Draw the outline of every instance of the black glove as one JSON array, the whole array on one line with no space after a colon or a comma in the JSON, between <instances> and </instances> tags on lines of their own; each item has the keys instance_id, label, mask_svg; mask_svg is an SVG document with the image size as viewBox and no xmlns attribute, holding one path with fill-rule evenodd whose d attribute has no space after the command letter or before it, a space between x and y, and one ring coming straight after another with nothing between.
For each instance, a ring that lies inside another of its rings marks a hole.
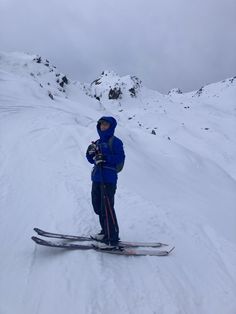
<instances>
[{"instance_id":1,"label":"black glove","mask_svg":"<svg viewBox=\"0 0 236 314\"><path fill-rule=\"evenodd\" d=\"M91 155L95 155L96 151L96 145L97 144L93 143L89 145L87 151L87 152L91 157Z\"/></svg>"},{"instance_id":2,"label":"black glove","mask_svg":"<svg viewBox=\"0 0 236 314\"><path fill-rule=\"evenodd\" d=\"M101 164L105 162L106 162L104 155L100 154L98 154L92 159L94 159L94 163L97 165Z\"/></svg>"}]
</instances>

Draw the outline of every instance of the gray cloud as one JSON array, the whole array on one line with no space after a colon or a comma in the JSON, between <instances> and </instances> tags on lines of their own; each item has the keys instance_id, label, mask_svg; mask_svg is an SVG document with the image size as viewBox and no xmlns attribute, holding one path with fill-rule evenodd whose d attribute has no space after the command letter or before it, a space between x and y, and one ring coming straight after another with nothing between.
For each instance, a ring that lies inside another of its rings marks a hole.
<instances>
[{"instance_id":1,"label":"gray cloud","mask_svg":"<svg viewBox=\"0 0 236 314\"><path fill-rule=\"evenodd\" d=\"M0 0L0 49L6 51L23 51L40 54L54 62L57 67L74 79L90 82L105 69L111 69L121 75L130 74L140 76L145 86L164 92L174 87L179 87L185 91L196 89L202 85L236 75L236 0L230 0L167 0L163 1L155 0L120 0L119 2L110 0L90 0L85 1L71 0L67 2L59 0L43 0L37 2L30 0Z\"/></svg>"}]
</instances>

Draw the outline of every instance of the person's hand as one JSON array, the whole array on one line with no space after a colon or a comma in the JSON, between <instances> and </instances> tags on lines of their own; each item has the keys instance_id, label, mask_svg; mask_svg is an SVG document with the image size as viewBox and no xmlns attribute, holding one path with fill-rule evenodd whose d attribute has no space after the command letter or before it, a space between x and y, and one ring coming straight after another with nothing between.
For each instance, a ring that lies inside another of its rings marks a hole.
<instances>
[{"instance_id":1,"label":"person's hand","mask_svg":"<svg viewBox=\"0 0 236 314\"><path fill-rule=\"evenodd\" d=\"M94 159L94 163L97 165L101 164L105 162L106 162L104 155L100 154L98 154L92 159Z\"/></svg>"},{"instance_id":2,"label":"person's hand","mask_svg":"<svg viewBox=\"0 0 236 314\"><path fill-rule=\"evenodd\" d=\"M87 151L90 156L93 155L95 155L96 151L96 145L97 144L93 143L89 145Z\"/></svg>"}]
</instances>

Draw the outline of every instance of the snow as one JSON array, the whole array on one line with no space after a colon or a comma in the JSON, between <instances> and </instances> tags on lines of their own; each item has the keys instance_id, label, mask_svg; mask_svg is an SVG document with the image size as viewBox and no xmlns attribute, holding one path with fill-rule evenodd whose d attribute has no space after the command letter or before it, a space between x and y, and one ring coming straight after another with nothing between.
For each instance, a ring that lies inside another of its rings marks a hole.
<instances>
[{"instance_id":1,"label":"snow","mask_svg":"<svg viewBox=\"0 0 236 314\"><path fill-rule=\"evenodd\" d=\"M195 92L184 94L173 93L166 95L142 87L137 97L131 97L128 93L118 100L110 100L104 96L100 102L86 95L87 85L69 81L63 92L57 83L55 73L50 71L54 67L32 61L37 57L20 53L0 53L0 236L1 240L0 279L0 314L23 313L27 314L122 313L172 314L181 313L236 314L236 213L235 209L236 199L236 79L231 79L205 86L199 96ZM38 247L30 238L36 226L49 231L88 235L99 231L98 220L92 209L90 198L90 176L91 166L85 158L85 151L91 141L97 139L96 121L102 115L112 115L118 120L117 135L123 140L126 154L125 168L119 175L118 187L116 195L116 210L120 227L120 235L123 240L158 241L174 244L176 248L169 257L123 257L88 251L84 252ZM48 85L54 98L48 97ZM154 129L157 135L151 134Z\"/></svg>"}]
</instances>

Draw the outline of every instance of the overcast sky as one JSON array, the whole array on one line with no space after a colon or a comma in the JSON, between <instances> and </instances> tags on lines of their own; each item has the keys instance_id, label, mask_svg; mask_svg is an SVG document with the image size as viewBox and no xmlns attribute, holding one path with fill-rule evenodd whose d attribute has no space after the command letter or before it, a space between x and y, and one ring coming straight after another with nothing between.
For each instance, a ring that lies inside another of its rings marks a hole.
<instances>
[{"instance_id":1,"label":"overcast sky","mask_svg":"<svg viewBox=\"0 0 236 314\"><path fill-rule=\"evenodd\" d=\"M92 82L104 69L113 70L120 75L137 75L143 82L145 86L165 93L172 88L178 87L185 91L197 89L203 85L236 75L236 0L118 0L62 0L0 0L0 51L22 51L41 55L47 58L56 65L59 70L73 79L83 82Z\"/></svg>"}]
</instances>

